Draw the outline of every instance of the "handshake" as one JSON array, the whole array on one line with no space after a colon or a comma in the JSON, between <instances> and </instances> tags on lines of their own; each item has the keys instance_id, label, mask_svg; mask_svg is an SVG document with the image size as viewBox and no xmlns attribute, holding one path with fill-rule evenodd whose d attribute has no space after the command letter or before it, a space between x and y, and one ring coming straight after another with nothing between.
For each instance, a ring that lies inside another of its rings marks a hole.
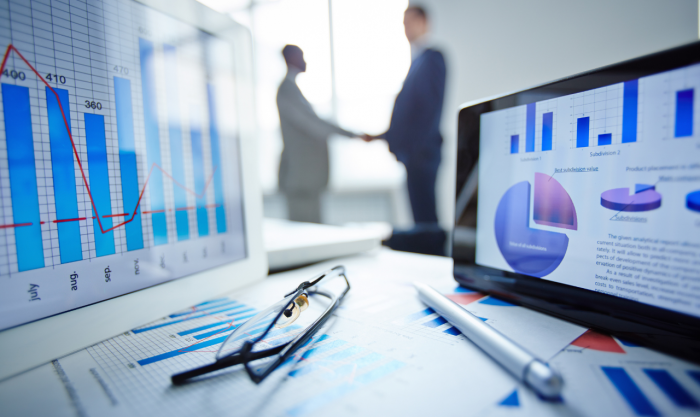
<instances>
[{"instance_id":1,"label":"handshake","mask_svg":"<svg viewBox=\"0 0 700 417\"><path fill-rule=\"evenodd\" d=\"M374 135L366 134L367 133L357 136L364 141L366 142L370 142L374 140L380 139L379 136L380 135Z\"/></svg>"}]
</instances>

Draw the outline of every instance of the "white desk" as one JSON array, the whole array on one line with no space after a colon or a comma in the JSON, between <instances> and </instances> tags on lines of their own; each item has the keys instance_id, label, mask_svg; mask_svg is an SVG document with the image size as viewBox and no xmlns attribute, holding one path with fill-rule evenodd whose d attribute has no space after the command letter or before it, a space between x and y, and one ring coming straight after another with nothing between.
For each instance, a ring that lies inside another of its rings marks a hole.
<instances>
[{"instance_id":1,"label":"white desk","mask_svg":"<svg viewBox=\"0 0 700 417\"><path fill-rule=\"evenodd\" d=\"M235 368L184 387L172 387L169 382L170 374L210 362L216 345L207 345L206 333L217 327L191 332L220 318L208 317L178 323L176 317L164 319L0 383L0 400L3 415L77 415L125 415L167 416L250 415L295 416L318 415L348 416L353 415L562 415L636 415L599 369L603 366L624 368L662 415L679 409L642 374L650 362L669 370L695 398L699 398L700 385L694 386L690 377L680 380L686 371L700 368L644 349L624 346L613 340L623 353L613 353L571 346L556 354L586 330L517 306L510 306L475 293L455 292L450 259L381 250L271 276L262 283L227 295L231 299L254 309L265 307L302 281L339 262L346 266L352 289L335 318L299 358L278 370L260 386L252 384L245 373ZM553 404L540 401L461 335L451 335L449 324L443 323L417 300L410 282L419 279L446 293L532 351L561 369L566 381L563 404Z\"/></svg>"}]
</instances>

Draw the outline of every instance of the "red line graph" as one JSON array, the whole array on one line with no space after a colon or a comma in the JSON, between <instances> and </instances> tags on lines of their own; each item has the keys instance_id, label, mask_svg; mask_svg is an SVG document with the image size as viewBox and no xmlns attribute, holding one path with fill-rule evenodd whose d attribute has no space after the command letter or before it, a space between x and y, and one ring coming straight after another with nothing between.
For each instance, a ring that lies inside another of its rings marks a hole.
<instances>
[{"instance_id":1,"label":"red line graph","mask_svg":"<svg viewBox=\"0 0 700 417\"><path fill-rule=\"evenodd\" d=\"M101 233L107 233L132 221L138 213L138 209L154 168L160 171L176 185L197 198L204 198L217 167L213 167L212 172L206 182L201 194L199 194L180 183L161 167L155 163L151 166L135 207L130 218L108 229L104 229L91 192L73 136L71 131L58 94L51 86L29 62L12 44L9 44L3 57L0 67L0 78L2 77L10 52L14 52L45 85L55 96L58 102L64 124L70 139L74 155L79 167L84 185L87 191L94 212L100 229ZM85 220L86 218L54 220L54 224L67 221L74 221ZM0 226L0 228L17 227L31 225L31 223L23 223L25 224ZM157 210L155 211L143 211L144 214L162 212L165 210ZM103 216L105 217L128 216L128 212L122 215Z\"/></svg>"},{"instance_id":2,"label":"red line graph","mask_svg":"<svg viewBox=\"0 0 700 417\"><path fill-rule=\"evenodd\" d=\"M29 222L31 223L12 224L8 225L0 225L0 229L8 228L12 228L26 226L30 226L34 223Z\"/></svg>"},{"instance_id":3,"label":"red line graph","mask_svg":"<svg viewBox=\"0 0 700 417\"><path fill-rule=\"evenodd\" d=\"M61 223L65 222L80 221L85 220L88 218L86 217L82 217L80 218L64 219L58 220L54 220L53 223Z\"/></svg>"},{"instance_id":4,"label":"red line graph","mask_svg":"<svg viewBox=\"0 0 700 417\"><path fill-rule=\"evenodd\" d=\"M104 218L122 217L125 217L129 215L129 213L120 213L122 214L117 214L107 215L101 216Z\"/></svg>"}]
</instances>

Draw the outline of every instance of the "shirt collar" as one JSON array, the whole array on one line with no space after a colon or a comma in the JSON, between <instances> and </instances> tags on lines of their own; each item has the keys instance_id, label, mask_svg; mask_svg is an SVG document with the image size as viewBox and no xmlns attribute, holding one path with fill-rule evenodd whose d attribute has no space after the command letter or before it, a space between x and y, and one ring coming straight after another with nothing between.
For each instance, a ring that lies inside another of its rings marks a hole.
<instances>
[{"instance_id":1,"label":"shirt collar","mask_svg":"<svg viewBox=\"0 0 700 417\"><path fill-rule=\"evenodd\" d=\"M411 58L413 62L424 53L431 45L431 40L428 34L426 34L414 40L411 44Z\"/></svg>"}]
</instances>

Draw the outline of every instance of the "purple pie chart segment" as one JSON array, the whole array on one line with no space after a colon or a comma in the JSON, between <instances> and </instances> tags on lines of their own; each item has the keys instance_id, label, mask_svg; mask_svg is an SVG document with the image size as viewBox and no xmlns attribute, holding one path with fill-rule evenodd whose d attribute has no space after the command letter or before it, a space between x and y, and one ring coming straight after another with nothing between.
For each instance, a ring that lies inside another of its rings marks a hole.
<instances>
[{"instance_id":1,"label":"purple pie chart segment","mask_svg":"<svg viewBox=\"0 0 700 417\"><path fill-rule=\"evenodd\" d=\"M698 212L700 212L700 190L698 190L688 194L686 197L686 204L688 209Z\"/></svg>"},{"instance_id":2,"label":"purple pie chart segment","mask_svg":"<svg viewBox=\"0 0 700 417\"><path fill-rule=\"evenodd\" d=\"M569 195L562 185L555 179L548 175L541 173L535 173L535 184L534 207L533 219L536 224L551 226L573 230L577 230L577 217L574 205Z\"/></svg>"},{"instance_id":3,"label":"purple pie chart segment","mask_svg":"<svg viewBox=\"0 0 700 417\"><path fill-rule=\"evenodd\" d=\"M530 208L530 193L531 185L527 180L511 186L501 199L496 211L495 222L495 236L500 251L508 264L516 272L541 278L551 273L560 265L567 251L569 239L566 234L529 228Z\"/></svg>"},{"instance_id":4,"label":"purple pie chart segment","mask_svg":"<svg viewBox=\"0 0 700 417\"><path fill-rule=\"evenodd\" d=\"M653 186L649 186L638 184L636 189L645 191L640 191L630 195L630 188L619 188L606 191L601 194L601 205L609 209L617 211L636 212L648 211L656 209L661 206L662 198L661 194L656 191Z\"/></svg>"}]
</instances>

